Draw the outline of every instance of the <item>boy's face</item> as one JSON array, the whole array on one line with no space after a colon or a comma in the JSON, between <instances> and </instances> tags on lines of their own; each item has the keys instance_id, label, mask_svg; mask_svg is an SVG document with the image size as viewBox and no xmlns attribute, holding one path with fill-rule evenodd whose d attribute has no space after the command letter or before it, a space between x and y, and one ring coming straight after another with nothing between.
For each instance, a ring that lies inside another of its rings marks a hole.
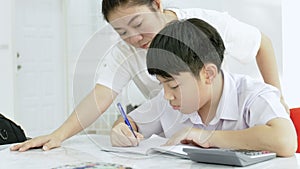
<instances>
[{"instance_id":1,"label":"boy's face","mask_svg":"<svg viewBox=\"0 0 300 169\"><path fill-rule=\"evenodd\" d=\"M196 78L189 72L182 72L178 75L172 75L172 78L164 78L161 76L157 75L157 78L163 86L164 90L164 95L165 99L167 99L174 110L178 110L183 113L185 114L189 114L199 110L204 105L210 100L209 89L207 84L200 78Z\"/></svg>"}]
</instances>

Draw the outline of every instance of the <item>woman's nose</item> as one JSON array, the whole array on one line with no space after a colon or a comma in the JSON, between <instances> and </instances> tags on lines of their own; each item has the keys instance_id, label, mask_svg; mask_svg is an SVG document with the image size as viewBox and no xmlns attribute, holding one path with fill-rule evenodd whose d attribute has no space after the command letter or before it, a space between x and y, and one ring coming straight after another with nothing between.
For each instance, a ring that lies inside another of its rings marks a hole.
<instances>
[{"instance_id":1,"label":"woman's nose","mask_svg":"<svg viewBox=\"0 0 300 169\"><path fill-rule=\"evenodd\" d=\"M139 41L143 39L143 36L140 34L134 34L136 35L132 35L127 39L129 39L129 43L133 45L137 44Z\"/></svg>"}]
</instances>

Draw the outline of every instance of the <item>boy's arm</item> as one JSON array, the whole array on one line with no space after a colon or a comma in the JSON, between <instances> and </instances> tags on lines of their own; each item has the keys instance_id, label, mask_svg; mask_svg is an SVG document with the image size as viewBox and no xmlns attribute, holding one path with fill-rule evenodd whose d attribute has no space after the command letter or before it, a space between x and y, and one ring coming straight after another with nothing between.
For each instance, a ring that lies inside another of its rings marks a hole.
<instances>
[{"instance_id":1,"label":"boy's arm","mask_svg":"<svg viewBox=\"0 0 300 169\"><path fill-rule=\"evenodd\" d=\"M248 104L244 103L248 107L246 112L245 108L237 112L240 116L240 120L248 126L241 125L239 126L244 128L240 130L235 129L235 125L223 126L223 130L210 131L201 129L192 128L183 130L178 132L171 137L167 144L169 145L178 144L179 142L186 143L192 142L204 147L214 147L238 149L267 150L277 153L278 156L290 156L295 153L297 146L297 135L293 124L288 115L285 113L284 108L280 103L278 92L270 88L265 90L258 95L254 97L246 99Z\"/></svg>"},{"instance_id":2,"label":"boy's arm","mask_svg":"<svg viewBox=\"0 0 300 169\"><path fill-rule=\"evenodd\" d=\"M285 156L283 157L291 156L295 153L297 146L297 139L295 130L292 123L288 120L283 118L276 118L271 120L265 125L259 125L246 129L242 130L230 131L231 130L225 131L219 130L213 132L211 136L207 141L208 145L217 147L226 148L241 149L262 150L266 150L277 153L278 156Z\"/></svg>"},{"instance_id":3,"label":"boy's arm","mask_svg":"<svg viewBox=\"0 0 300 169\"><path fill-rule=\"evenodd\" d=\"M284 107L280 103L278 93L273 91L274 92L264 92L254 99L249 106L249 110L243 114L244 119L246 123L249 127L247 129L231 131L232 130L215 131L207 141L210 146L216 146L224 148L244 149L265 150L271 151L277 153L278 156L290 156L294 154L297 147L297 138L295 129L292 122L289 117L284 111Z\"/></svg>"},{"instance_id":4,"label":"boy's arm","mask_svg":"<svg viewBox=\"0 0 300 169\"><path fill-rule=\"evenodd\" d=\"M261 42L259 50L256 56L256 61L259 68L261 74L263 78L265 83L269 84L277 88L281 91L281 87L280 82L279 75L277 67L276 58L274 52L274 51L271 40L265 35L262 32L261 41ZM289 108L287 104L286 104L282 94L281 95L281 102L284 106L287 112L289 113Z\"/></svg>"},{"instance_id":5,"label":"boy's arm","mask_svg":"<svg viewBox=\"0 0 300 169\"><path fill-rule=\"evenodd\" d=\"M195 128L184 129L172 136L165 145L172 145L177 144L180 142L184 144L188 144L190 143L198 145L202 147L214 147L234 149L262 150L274 152L279 156L287 157L291 156L295 153L297 146L297 139L295 130L290 121L286 119L282 118L276 118L271 120L265 125L259 125L249 128L241 130L218 130L212 131Z\"/></svg>"}]
</instances>

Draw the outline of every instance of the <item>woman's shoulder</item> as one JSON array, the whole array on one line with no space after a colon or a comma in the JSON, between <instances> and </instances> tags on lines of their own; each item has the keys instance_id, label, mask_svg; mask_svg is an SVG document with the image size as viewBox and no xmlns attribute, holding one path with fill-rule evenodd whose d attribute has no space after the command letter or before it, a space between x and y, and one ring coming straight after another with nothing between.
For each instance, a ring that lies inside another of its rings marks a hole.
<instances>
[{"instance_id":1,"label":"woman's shoulder","mask_svg":"<svg viewBox=\"0 0 300 169\"><path fill-rule=\"evenodd\" d=\"M228 13L227 12L223 12L209 9L199 8L168 8L165 10L169 10L175 12L179 20L182 19L195 18L204 19L204 20L208 18L218 18L223 16L223 17L228 15Z\"/></svg>"},{"instance_id":2,"label":"woman's shoulder","mask_svg":"<svg viewBox=\"0 0 300 169\"><path fill-rule=\"evenodd\" d=\"M138 49L130 45L123 41L119 41L110 47L106 52L106 53L103 58L102 61L106 63L106 65L111 65L112 63L121 64L126 63L133 66L135 64L140 64L145 62L146 52L146 50L142 49Z\"/></svg>"},{"instance_id":3,"label":"woman's shoulder","mask_svg":"<svg viewBox=\"0 0 300 169\"><path fill-rule=\"evenodd\" d=\"M105 56L116 58L122 57L123 58L125 57L126 58L136 53L138 53L138 50L134 47L121 40L121 41L118 42L114 44L107 50L107 55Z\"/></svg>"},{"instance_id":4,"label":"woman's shoulder","mask_svg":"<svg viewBox=\"0 0 300 169\"><path fill-rule=\"evenodd\" d=\"M131 53L136 52L136 48L130 45L122 40L121 40L115 44L112 48L111 50L113 51L120 52L124 54L127 53Z\"/></svg>"}]
</instances>

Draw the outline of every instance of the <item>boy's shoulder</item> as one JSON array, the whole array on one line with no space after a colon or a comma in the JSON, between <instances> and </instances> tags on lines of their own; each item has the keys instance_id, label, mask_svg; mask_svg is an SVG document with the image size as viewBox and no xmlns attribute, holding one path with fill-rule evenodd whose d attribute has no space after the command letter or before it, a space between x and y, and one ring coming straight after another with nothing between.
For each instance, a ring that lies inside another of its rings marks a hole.
<instances>
[{"instance_id":1,"label":"boy's shoulder","mask_svg":"<svg viewBox=\"0 0 300 169\"><path fill-rule=\"evenodd\" d=\"M230 91L234 90L237 92L234 92L240 99L244 98L245 99L249 99L255 97L256 97L265 93L274 92L278 98L279 96L280 98L280 93L278 89L277 88L265 83L261 80L255 79L247 75L230 73L223 70L224 84L223 92L232 93L232 92L227 92Z\"/></svg>"}]
</instances>

